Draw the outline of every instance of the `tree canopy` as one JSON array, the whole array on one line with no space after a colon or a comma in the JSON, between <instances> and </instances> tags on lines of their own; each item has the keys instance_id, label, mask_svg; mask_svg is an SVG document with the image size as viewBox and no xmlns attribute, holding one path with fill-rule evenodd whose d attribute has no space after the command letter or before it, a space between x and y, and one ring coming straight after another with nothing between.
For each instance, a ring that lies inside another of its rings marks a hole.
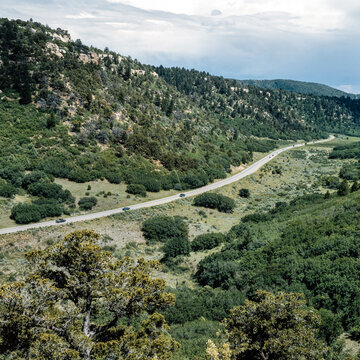
<instances>
[{"instance_id":1,"label":"tree canopy","mask_svg":"<svg viewBox=\"0 0 360 360\"><path fill-rule=\"evenodd\" d=\"M0 352L12 358L58 359L171 359L177 344L168 334L168 329L163 316L154 312L174 303L174 295L164 292L165 284L164 280L150 278L151 272L159 266L157 262L140 259L136 263L128 257L117 261L109 252L101 250L101 235L88 230L72 232L61 241L45 250L30 251L26 256L30 270L23 280L4 284L0 288Z\"/></svg>"},{"instance_id":2,"label":"tree canopy","mask_svg":"<svg viewBox=\"0 0 360 360\"><path fill-rule=\"evenodd\" d=\"M246 359L277 360L300 359L320 359L324 356L327 349L323 342L318 339L317 327L320 323L320 317L314 309L307 309L303 294L293 293L279 293L275 295L265 291L257 291L254 300L246 300L244 305L236 307L230 311L230 316L223 322L226 329L226 342L217 350L213 343L209 342L207 352L212 359L220 358L218 354L223 354L222 359Z\"/></svg>"}]
</instances>

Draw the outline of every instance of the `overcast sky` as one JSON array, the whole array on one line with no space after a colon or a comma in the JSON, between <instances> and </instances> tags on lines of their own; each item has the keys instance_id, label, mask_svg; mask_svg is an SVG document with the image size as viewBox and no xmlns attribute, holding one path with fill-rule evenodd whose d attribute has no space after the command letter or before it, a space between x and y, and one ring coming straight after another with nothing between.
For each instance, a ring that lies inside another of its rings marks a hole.
<instances>
[{"instance_id":1,"label":"overcast sky","mask_svg":"<svg viewBox=\"0 0 360 360\"><path fill-rule=\"evenodd\" d=\"M124 55L129 55L144 63L168 66L181 66L207 71L213 74L238 79L266 79L283 78L324 83L351 92L360 93L360 68L359 64L360 52L360 0L163 0L0 0L0 16L9 18L32 19L56 28L60 27L69 31L73 39L80 38L83 43L103 49L107 47Z\"/></svg>"}]
</instances>

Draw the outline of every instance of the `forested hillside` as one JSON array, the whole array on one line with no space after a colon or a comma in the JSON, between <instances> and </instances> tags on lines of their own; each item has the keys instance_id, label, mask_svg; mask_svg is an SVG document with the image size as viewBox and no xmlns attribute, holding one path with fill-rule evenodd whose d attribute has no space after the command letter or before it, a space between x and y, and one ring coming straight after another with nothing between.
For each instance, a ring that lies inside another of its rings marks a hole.
<instances>
[{"instance_id":1,"label":"forested hillside","mask_svg":"<svg viewBox=\"0 0 360 360\"><path fill-rule=\"evenodd\" d=\"M231 166L237 166L250 160L254 151L268 151L276 145L274 141L257 139L240 135L232 127L222 123L217 116L201 108L193 101L162 80L152 67L141 65L138 61L123 57L107 49L103 51L83 45L80 40L72 41L66 31L59 29L55 30L37 23L1 19L0 24L0 43L1 65L0 79L1 97L0 107L1 157L2 178L16 187L21 186L25 171L40 171L52 176L79 182L105 178L114 183L124 181L130 184L143 184L148 191L174 188L181 189L201 186L214 179L225 177Z\"/></svg>"},{"instance_id":2,"label":"forested hillside","mask_svg":"<svg viewBox=\"0 0 360 360\"><path fill-rule=\"evenodd\" d=\"M124 182L129 185L129 193L145 196L147 192L174 189L180 190L199 187L218 178L224 178L231 168L250 161L254 151L266 152L275 147L278 139L298 139L325 138L329 132L360 133L360 101L348 99L328 98L296 94L275 90L264 91L254 87L241 85L234 81L192 70L146 66L130 58L120 56L106 48L102 50L83 45L80 40L73 41L66 30L52 29L39 23L0 19L0 89L0 130L1 138L0 163L1 175L0 190L2 196L11 197L18 192L48 198L32 219L48 216L49 202L67 203L71 209L74 199L53 183L54 178L62 178L81 183L98 179L106 179L112 183ZM31 221L27 217L21 221Z\"/></svg>"},{"instance_id":3,"label":"forested hillside","mask_svg":"<svg viewBox=\"0 0 360 360\"><path fill-rule=\"evenodd\" d=\"M241 133L274 138L291 138L295 139L302 138L324 137L329 132L336 132L348 134L358 134L360 122L359 101L348 98L326 97L319 97L311 95L300 94L279 90L262 90L257 87L242 84L238 81L226 79L194 70L187 70L183 68L165 68L161 66L155 69L164 80L173 85L184 94L188 95L201 109L216 114L221 122Z\"/></svg>"},{"instance_id":4,"label":"forested hillside","mask_svg":"<svg viewBox=\"0 0 360 360\"><path fill-rule=\"evenodd\" d=\"M332 87L322 84L310 82L305 82L292 80L278 79L272 80L242 80L238 82L247 85L252 85L260 88L267 89L274 89L285 90L298 93L305 94L310 94L318 96L341 97L348 97L354 99L359 98L359 96L354 94L347 93Z\"/></svg>"},{"instance_id":5,"label":"forested hillside","mask_svg":"<svg viewBox=\"0 0 360 360\"><path fill-rule=\"evenodd\" d=\"M358 258L360 253L359 242L359 193L357 189L345 196L341 193L331 195L311 194L286 202L277 203L271 211L249 215L242 218L239 224L235 226L214 244L214 234L199 235L191 244L193 251L199 251L198 244L201 236L202 250L217 247L201 260L194 275L200 287L195 289L180 287L173 290L177 298L175 307L167 310L165 314L172 327L174 336L184 344L184 350L190 358L198 351L200 339L208 337L215 337L216 327L214 322L223 319L233 306L243 302L245 298L253 299L257 290L262 289L275 293L279 291L303 293L308 300L308 304L318 310L322 318L320 330L321 336L329 345L334 344L339 335L345 331L350 333L352 338L359 339L360 312L360 291ZM187 336L188 333L200 334L193 339ZM207 318L207 327L204 322Z\"/></svg>"}]
</instances>

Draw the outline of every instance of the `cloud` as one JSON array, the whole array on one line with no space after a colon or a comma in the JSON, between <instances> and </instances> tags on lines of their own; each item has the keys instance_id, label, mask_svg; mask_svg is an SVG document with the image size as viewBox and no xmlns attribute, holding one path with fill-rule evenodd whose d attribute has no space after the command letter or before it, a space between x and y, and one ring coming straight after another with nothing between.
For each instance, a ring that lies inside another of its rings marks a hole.
<instances>
[{"instance_id":1,"label":"cloud","mask_svg":"<svg viewBox=\"0 0 360 360\"><path fill-rule=\"evenodd\" d=\"M93 15L86 12L81 12L77 15L66 15L65 17L69 19L90 19L95 18L97 17Z\"/></svg>"},{"instance_id":2,"label":"cloud","mask_svg":"<svg viewBox=\"0 0 360 360\"><path fill-rule=\"evenodd\" d=\"M79 38L85 43L101 48L107 47L124 55L130 55L145 63L192 67L233 78L290 78L334 84L360 84L360 73L357 62L360 55L360 48L357 43L359 38L360 4L354 0L303 0L299 2L284 0L184 0L180 1L156 0L68 0L60 1L50 0L1 0L0 11L3 16L14 18L33 19L56 28L60 27L68 30L74 39Z\"/></svg>"},{"instance_id":3,"label":"cloud","mask_svg":"<svg viewBox=\"0 0 360 360\"><path fill-rule=\"evenodd\" d=\"M360 94L360 86L346 85L342 85L338 86L334 86L338 89L348 93L355 94Z\"/></svg>"},{"instance_id":4,"label":"cloud","mask_svg":"<svg viewBox=\"0 0 360 360\"><path fill-rule=\"evenodd\" d=\"M220 10L216 9L215 9L211 11L211 16L218 16L222 14L222 12Z\"/></svg>"}]
</instances>

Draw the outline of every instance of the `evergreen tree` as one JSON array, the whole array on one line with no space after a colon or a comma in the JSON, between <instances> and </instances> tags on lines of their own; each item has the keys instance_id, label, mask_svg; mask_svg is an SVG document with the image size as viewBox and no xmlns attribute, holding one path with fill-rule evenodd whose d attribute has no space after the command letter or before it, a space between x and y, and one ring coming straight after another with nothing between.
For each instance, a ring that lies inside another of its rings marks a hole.
<instances>
[{"instance_id":1,"label":"evergreen tree","mask_svg":"<svg viewBox=\"0 0 360 360\"><path fill-rule=\"evenodd\" d=\"M265 291L257 291L253 301L246 300L244 305L234 308L230 313L229 318L223 322L226 329L225 342L218 350L212 342L208 343L207 355L209 359L213 360L217 359L258 360L319 359L323 358L327 350L325 344L318 339L318 332L317 328L320 324L320 317L315 310L306 308L306 302L303 294L291 293L279 293L275 295ZM227 357L217 357L217 351L221 353L228 354Z\"/></svg>"},{"instance_id":2,"label":"evergreen tree","mask_svg":"<svg viewBox=\"0 0 360 360\"><path fill-rule=\"evenodd\" d=\"M102 250L100 235L88 230L74 232L66 236L63 240L43 251L37 250L26 253L30 272L23 280L0 285L0 353L7 358L60 359L151 359L171 359L177 344L167 333L168 328L162 315L154 313L155 309L160 309L174 303L174 295L164 292L165 281L151 278L150 273L158 266L156 262L141 259L136 262L128 258L117 260L108 252ZM135 319L145 312L149 315L136 327L128 325L130 318Z\"/></svg>"},{"instance_id":3,"label":"evergreen tree","mask_svg":"<svg viewBox=\"0 0 360 360\"><path fill-rule=\"evenodd\" d=\"M345 196L349 194L350 190L348 182L345 178L340 184L338 189L337 194L340 196Z\"/></svg>"}]
</instances>

